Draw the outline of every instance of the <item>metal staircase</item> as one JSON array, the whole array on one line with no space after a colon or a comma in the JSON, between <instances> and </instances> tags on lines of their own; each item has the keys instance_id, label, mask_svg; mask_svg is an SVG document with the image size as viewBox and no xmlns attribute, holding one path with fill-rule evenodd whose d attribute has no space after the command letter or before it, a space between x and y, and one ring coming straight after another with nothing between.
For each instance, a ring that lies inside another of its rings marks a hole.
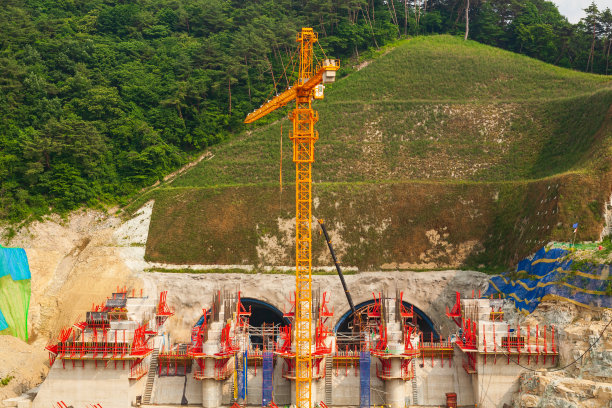
<instances>
[{"instance_id":1,"label":"metal staircase","mask_svg":"<svg viewBox=\"0 0 612 408\"><path fill-rule=\"evenodd\" d=\"M418 402L418 395L416 370L416 366L414 363L414 359L412 362L414 375L411 381L412 381L412 404L417 406Z\"/></svg>"},{"instance_id":2,"label":"metal staircase","mask_svg":"<svg viewBox=\"0 0 612 408\"><path fill-rule=\"evenodd\" d=\"M328 406L332 406L332 381L333 359L331 356L327 356L325 362L325 397L324 401Z\"/></svg>"},{"instance_id":3,"label":"metal staircase","mask_svg":"<svg viewBox=\"0 0 612 408\"><path fill-rule=\"evenodd\" d=\"M145 391L143 397L143 404L146 405L150 404L150 401L153 388L158 365L158 359L159 349L155 348L151 356L150 364L149 369L146 386L145 387Z\"/></svg>"}]
</instances>

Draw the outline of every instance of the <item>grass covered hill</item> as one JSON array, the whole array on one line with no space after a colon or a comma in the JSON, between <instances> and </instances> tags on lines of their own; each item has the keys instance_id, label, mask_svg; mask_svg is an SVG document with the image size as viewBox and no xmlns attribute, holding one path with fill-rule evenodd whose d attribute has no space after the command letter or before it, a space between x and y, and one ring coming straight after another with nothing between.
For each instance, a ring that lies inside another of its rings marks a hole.
<instances>
[{"instance_id":1,"label":"grass covered hill","mask_svg":"<svg viewBox=\"0 0 612 408\"><path fill-rule=\"evenodd\" d=\"M326 99L315 104L320 113L314 168L314 216L325 219L344 263L365 269L466 266L496 267L511 264L551 239L568 239L572 222L580 222L579 239L598 239L605 201L612 189L610 174L610 141L612 134L612 83L608 78L562 69L516 54L449 36L431 36L404 41L384 52L364 67L326 89ZM141 198L156 198L147 251L149 260L183 263L212 263L272 265L292 264L293 167L287 133L292 124L279 114L266 125L256 127L235 139L210 148L212 156L172 182ZM314 247L315 264L330 264L322 241ZM283 193L278 188L281 126L283 130Z\"/></svg>"}]
</instances>

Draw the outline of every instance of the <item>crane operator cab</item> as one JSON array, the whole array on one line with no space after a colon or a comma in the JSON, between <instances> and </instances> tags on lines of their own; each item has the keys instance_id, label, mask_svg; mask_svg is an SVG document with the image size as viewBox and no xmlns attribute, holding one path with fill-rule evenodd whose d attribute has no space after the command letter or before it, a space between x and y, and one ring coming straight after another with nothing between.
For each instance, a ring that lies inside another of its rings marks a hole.
<instances>
[{"instance_id":1,"label":"crane operator cab","mask_svg":"<svg viewBox=\"0 0 612 408\"><path fill-rule=\"evenodd\" d=\"M325 59L323 62L322 66L325 70L322 75L322 84L318 84L314 89L314 99L323 99L325 86L323 84L326 84L335 82L336 75L336 71L339 67L339 60Z\"/></svg>"},{"instance_id":2,"label":"crane operator cab","mask_svg":"<svg viewBox=\"0 0 612 408\"><path fill-rule=\"evenodd\" d=\"M314 99L323 99L324 97L324 92L325 86L321 84L320 84L316 86L314 90Z\"/></svg>"}]
</instances>

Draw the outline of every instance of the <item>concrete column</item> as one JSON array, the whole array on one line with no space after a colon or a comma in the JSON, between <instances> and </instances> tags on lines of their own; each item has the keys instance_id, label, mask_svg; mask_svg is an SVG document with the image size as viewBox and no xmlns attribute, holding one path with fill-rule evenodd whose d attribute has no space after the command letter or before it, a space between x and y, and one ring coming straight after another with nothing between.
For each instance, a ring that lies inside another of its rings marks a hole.
<instances>
[{"instance_id":1,"label":"concrete column","mask_svg":"<svg viewBox=\"0 0 612 408\"><path fill-rule=\"evenodd\" d=\"M392 408L404 408L405 398L405 392L404 381L400 378L398 379L391 379L385 381L385 389L387 397L387 404ZM391 375L400 377L401 373L401 358L391 358Z\"/></svg>"},{"instance_id":2,"label":"concrete column","mask_svg":"<svg viewBox=\"0 0 612 408\"><path fill-rule=\"evenodd\" d=\"M205 359L205 366L204 375L211 378L202 379L202 404L203 408L219 408L222 404L222 386L221 381L214 379L215 374L214 361L211 357L210 358ZM219 340L220 334L223 324L222 322L214 322L210 325L209 332L209 336L208 340L203 346L203 353L211 355L219 351Z\"/></svg>"},{"instance_id":3,"label":"concrete column","mask_svg":"<svg viewBox=\"0 0 612 408\"><path fill-rule=\"evenodd\" d=\"M222 404L222 393L221 382L214 379L203 379L202 382L202 404L203 408L219 408Z\"/></svg>"},{"instance_id":4,"label":"concrete column","mask_svg":"<svg viewBox=\"0 0 612 408\"><path fill-rule=\"evenodd\" d=\"M404 408L405 404L405 381L401 379L401 364L402 358L391 358L391 377L398 377L391 379L385 380L386 401L389 407L394 408ZM404 347L402 339L403 339L402 327L400 323L396 321L396 313L400 313L396 309L396 305L394 299L387 299L387 308L389 315L387 324L388 346L389 352L393 354L401 354Z\"/></svg>"}]
</instances>

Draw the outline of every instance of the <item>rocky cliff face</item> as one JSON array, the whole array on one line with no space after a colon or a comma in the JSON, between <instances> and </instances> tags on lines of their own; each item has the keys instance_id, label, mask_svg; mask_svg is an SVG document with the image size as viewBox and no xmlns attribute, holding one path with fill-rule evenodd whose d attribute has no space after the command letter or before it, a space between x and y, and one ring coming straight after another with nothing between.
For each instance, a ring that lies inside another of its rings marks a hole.
<instances>
[{"instance_id":1,"label":"rocky cliff face","mask_svg":"<svg viewBox=\"0 0 612 408\"><path fill-rule=\"evenodd\" d=\"M554 324L558 330L560 358L559 367L564 369L552 369L548 371L527 372L520 377L520 392L515 396L514 407L531 408L537 407L548 408L612 408L612 324L608 325L612 318L612 310L593 311L566 302L552 301L541 303L532 315L526 318L526 324Z\"/></svg>"}]
</instances>

